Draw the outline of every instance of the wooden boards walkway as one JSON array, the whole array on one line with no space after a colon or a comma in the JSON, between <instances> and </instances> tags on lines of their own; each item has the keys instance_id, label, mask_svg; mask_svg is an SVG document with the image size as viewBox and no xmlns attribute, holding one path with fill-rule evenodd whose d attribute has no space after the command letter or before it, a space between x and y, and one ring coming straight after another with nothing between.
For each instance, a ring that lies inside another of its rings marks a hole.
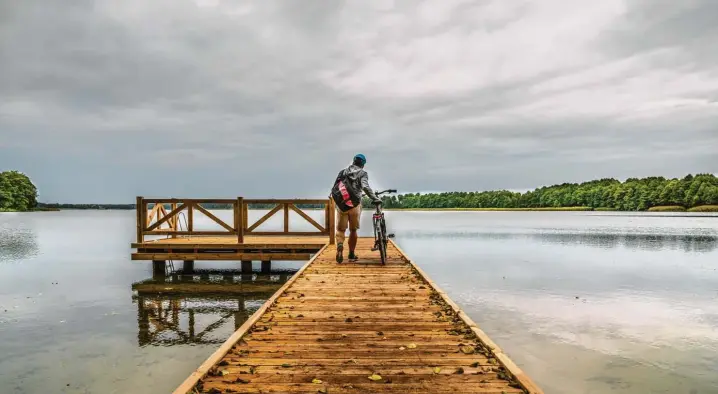
<instances>
[{"instance_id":1,"label":"wooden boards walkway","mask_svg":"<svg viewBox=\"0 0 718 394\"><path fill-rule=\"evenodd\" d=\"M176 390L175 394L198 393L385 393L543 393L423 272L392 242L388 250L389 262L385 267L379 263L377 252L370 251L372 239L360 239L357 251L360 261L335 263L335 246L327 245L276 293Z\"/></svg>"}]
</instances>

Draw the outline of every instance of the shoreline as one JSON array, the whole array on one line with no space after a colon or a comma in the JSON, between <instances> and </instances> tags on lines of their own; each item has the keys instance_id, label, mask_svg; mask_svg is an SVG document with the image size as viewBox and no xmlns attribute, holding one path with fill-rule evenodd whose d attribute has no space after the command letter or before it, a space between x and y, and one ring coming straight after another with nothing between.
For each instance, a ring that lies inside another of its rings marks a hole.
<instances>
[{"instance_id":1,"label":"shoreline","mask_svg":"<svg viewBox=\"0 0 718 394\"><path fill-rule=\"evenodd\" d=\"M638 211L626 211L610 208L570 207L551 207L529 208L383 208L384 211L435 212L545 212L632 212L637 213L642 212L661 213L659 212L708 213L718 213L718 205L704 205L691 208L687 208L679 206L660 206L652 207L646 210ZM41 207L28 211L0 210L0 213L44 212L56 212L70 210L109 211L130 211L135 209L133 208L55 208ZM315 211L319 211L324 210L319 208L304 208L304 210ZM250 210L257 210L264 211L268 208L250 208ZM215 209L217 210L232 210L226 209ZM370 209L365 207L364 210Z\"/></svg>"}]
</instances>

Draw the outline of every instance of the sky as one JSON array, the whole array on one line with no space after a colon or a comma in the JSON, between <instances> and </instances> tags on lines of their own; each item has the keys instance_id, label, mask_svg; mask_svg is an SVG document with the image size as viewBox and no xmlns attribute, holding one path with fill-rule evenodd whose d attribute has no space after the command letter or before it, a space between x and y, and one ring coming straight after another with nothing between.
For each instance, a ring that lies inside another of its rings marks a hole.
<instances>
[{"instance_id":1,"label":"sky","mask_svg":"<svg viewBox=\"0 0 718 394\"><path fill-rule=\"evenodd\" d=\"M620 179L647 176L681 177L689 173L718 173L718 0L605 0L379 1L99 0L0 0L0 170L16 169L32 177L44 202L133 202L135 197L318 198L327 196L337 173L358 153L366 154L370 184L375 188L395 188L402 192L509 189L524 190L544 185L609 177Z\"/></svg>"}]
</instances>

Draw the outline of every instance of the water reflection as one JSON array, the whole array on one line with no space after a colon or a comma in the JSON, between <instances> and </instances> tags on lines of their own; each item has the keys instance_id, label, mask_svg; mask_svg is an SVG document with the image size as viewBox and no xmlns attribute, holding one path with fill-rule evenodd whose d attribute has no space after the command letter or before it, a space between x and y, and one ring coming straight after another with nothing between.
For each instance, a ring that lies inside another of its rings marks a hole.
<instances>
[{"instance_id":1,"label":"water reflection","mask_svg":"<svg viewBox=\"0 0 718 394\"><path fill-rule=\"evenodd\" d=\"M7 261L21 260L31 258L37 255L39 249L36 234L31 229L27 229L0 227L0 262Z\"/></svg>"},{"instance_id":2,"label":"water reflection","mask_svg":"<svg viewBox=\"0 0 718 394\"><path fill-rule=\"evenodd\" d=\"M137 306L138 346L209 345L221 344L226 340L228 327L233 331L237 329L269 298L291 277L295 271L284 271L266 274L243 274L239 271L222 270L187 273L176 273L164 278L153 278L132 284L133 293L132 300Z\"/></svg>"},{"instance_id":3,"label":"water reflection","mask_svg":"<svg viewBox=\"0 0 718 394\"><path fill-rule=\"evenodd\" d=\"M677 249L686 252L692 252L705 253L715 251L718 247L718 236L682 234L636 234L614 233L561 233L557 232L523 233L477 232L447 232L437 233L415 232L402 232L400 237L409 239L434 238L447 238L495 241L514 241L529 240L566 246L575 245L594 247L608 249L620 247L643 250L656 251L671 249Z\"/></svg>"}]
</instances>

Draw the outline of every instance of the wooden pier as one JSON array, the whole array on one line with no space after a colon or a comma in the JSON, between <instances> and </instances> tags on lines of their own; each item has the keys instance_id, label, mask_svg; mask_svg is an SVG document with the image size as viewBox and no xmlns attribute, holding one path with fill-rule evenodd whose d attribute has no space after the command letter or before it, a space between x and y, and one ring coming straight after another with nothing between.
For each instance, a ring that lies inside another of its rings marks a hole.
<instances>
[{"instance_id":1,"label":"wooden pier","mask_svg":"<svg viewBox=\"0 0 718 394\"><path fill-rule=\"evenodd\" d=\"M200 393L402 393L543 393L490 339L487 335L392 242L388 250L389 262L383 267L379 262L378 252L371 252L371 239L361 238L357 250L360 261L337 264L334 258L336 248L328 243L290 279L193 373L175 390L175 394Z\"/></svg>"},{"instance_id":2,"label":"wooden pier","mask_svg":"<svg viewBox=\"0 0 718 394\"><path fill-rule=\"evenodd\" d=\"M338 264L335 260L335 209L331 200L249 200L241 197L227 200L185 199L145 199L137 197L137 242L132 244L132 260L153 260L155 273L165 275L165 260L184 260L183 271L192 272L195 260L242 260L242 273L251 273L253 260L262 262L262 273L271 272L271 260L309 260L221 345L200 367L175 389L174 394L214 393L468 393L500 394L519 393L539 394L543 393L459 307L393 242L389 244L387 265L381 265L378 252L371 251L373 239L360 238L357 250L360 260ZM172 327L175 321L143 304L140 312L153 317L142 320L143 325L157 322L159 328ZM202 214L221 229L213 230L195 228L194 213ZM219 205L231 210L231 224L219 218L209 210ZM302 218L313 230L290 228L290 212ZM269 211L250 224L248 211L258 204ZM259 229L267 220L282 211L283 221L272 229ZM161 289L151 282L136 286L146 296ZM301 209L308 206L323 211L323 221L313 218ZM241 317L241 308L227 312ZM179 217L186 212L184 228ZM187 293L170 285L170 291Z\"/></svg>"},{"instance_id":3,"label":"wooden pier","mask_svg":"<svg viewBox=\"0 0 718 394\"><path fill-rule=\"evenodd\" d=\"M130 247L137 250L131 254L132 260L153 261L153 272L157 275L164 275L166 261L184 261L187 267L192 268L195 260L228 261L242 261L242 269L247 272L252 270L251 261L261 261L263 272L270 272L272 260L307 261L325 245L334 243L335 229L335 208L331 199L247 199L240 197L233 199L193 199L159 198L148 199L137 197L136 208L137 230L136 240ZM255 221L250 222L249 217L250 208L257 207L270 207L266 213ZM231 221L220 219L212 208L218 206L231 213ZM267 228L266 223L281 211L282 221L276 228ZM198 216L203 216L215 229L203 229L197 226ZM318 221L306 212L308 206L321 213L323 218ZM292 229L296 223L311 229ZM290 214L297 218L290 224Z\"/></svg>"}]
</instances>

